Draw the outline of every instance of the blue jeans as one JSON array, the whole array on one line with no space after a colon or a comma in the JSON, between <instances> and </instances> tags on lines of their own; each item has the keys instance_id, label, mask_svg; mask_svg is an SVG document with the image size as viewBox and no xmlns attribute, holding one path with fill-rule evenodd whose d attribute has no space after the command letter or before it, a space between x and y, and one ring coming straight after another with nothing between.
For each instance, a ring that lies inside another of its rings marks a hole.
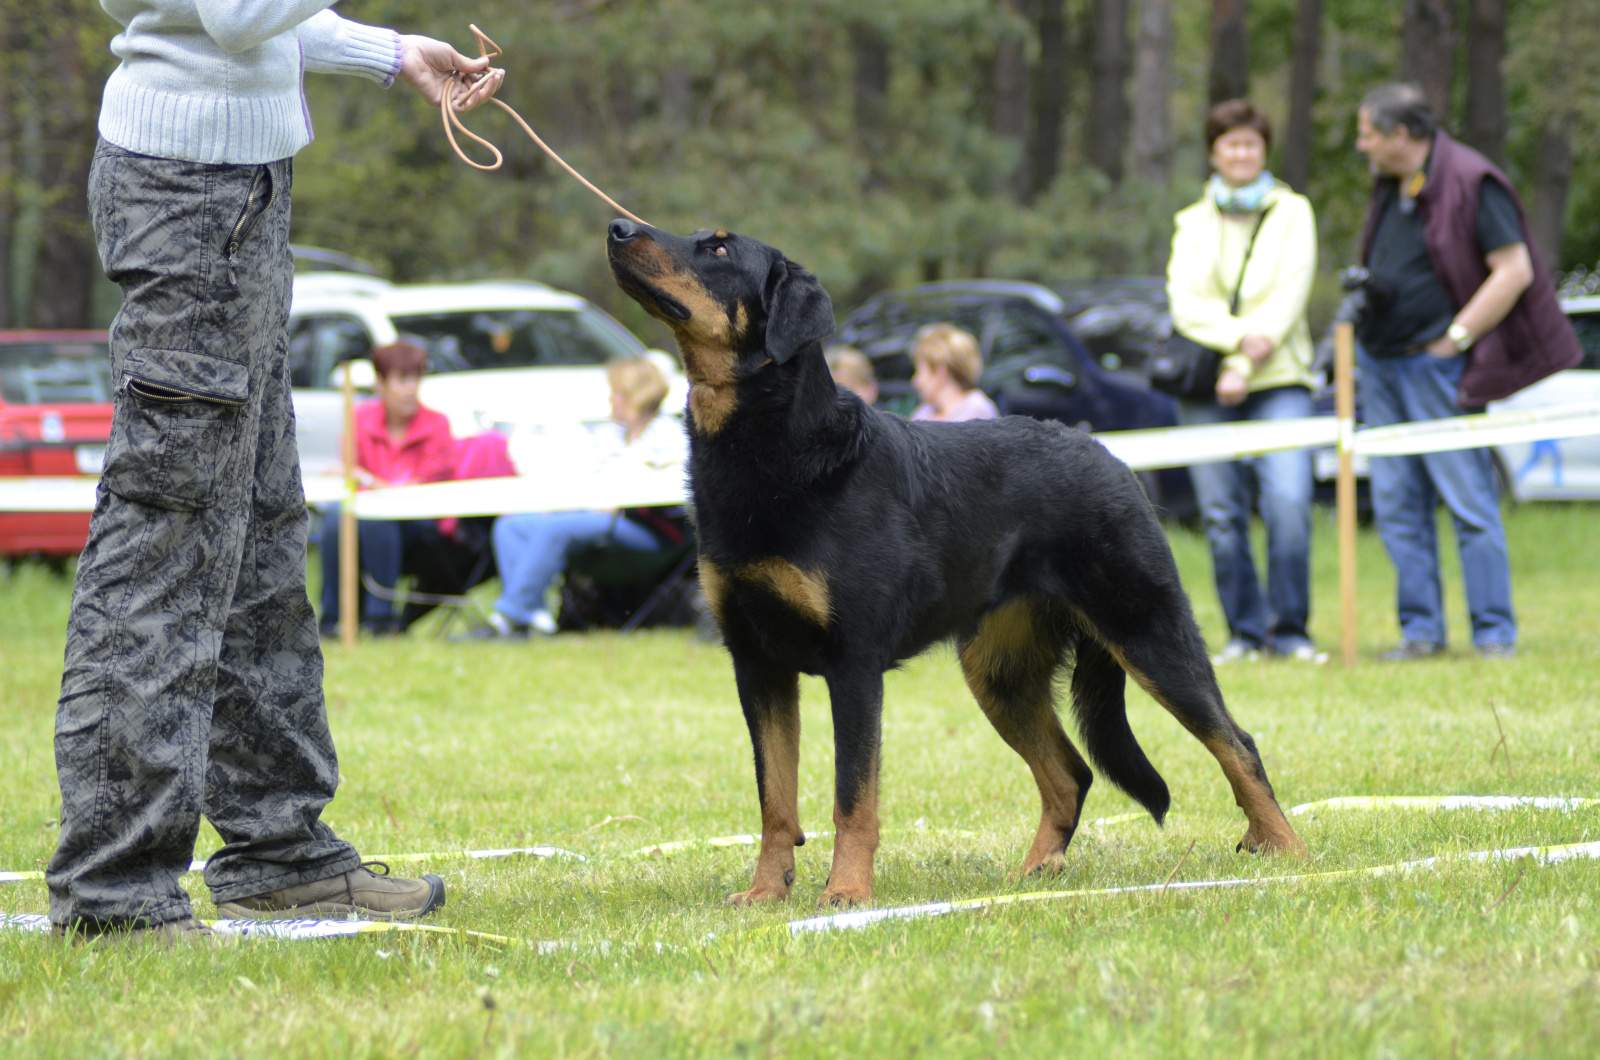
<instances>
[{"instance_id":1,"label":"blue jeans","mask_svg":"<svg viewBox=\"0 0 1600 1060\"><path fill-rule=\"evenodd\" d=\"M493 529L493 547L502 582L502 593L494 607L499 613L520 624L527 624L535 612L545 609L546 593L565 567L569 552L583 545L612 545L636 551L651 551L660 547L653 533L617 513L598 511L509 514L496 519Z\"/></svg>"},{"instance_id":2,"label":"blue jeans","mask_svg":"<svg viewBox=\"0 0 1600 1060\"><path fill-rule=\"evenodd\" d=\"M358 520L358 560L361 571L370 575L377 584L393 590L401 576L404 555L407 549L429 536L435 525L431 520L369 520ZM340 617L339 578L340 505L332 504L325 513L319 546L321 557L322 578L320 623L325 630L336 625ZM360 618L368 623L391 621L394 617L392 601L375 596L363 587L360 596Z\"/></svg>"},{"instance_id":3,"label":"blue jeans","mask_svg":"<svg viewBox=\"0 0 1600 1060\"><path fill-rule=\"evenodd\" d=\"M1457 539L1475 645L1515 644L1517 632L1512 603L1509 563L1491 456L1485 448L1431 454L1372 458L1370 471L1373 503L1378 530L1397 573L1397 609L1403 639L1444 644L1446 633L1439 574L1435 508L1441 498L1451 513ZM1439 359L1423 353L1397 358L1379 358L1357 351L1362 419L1367 428L1458 415L1456 393L1463 366L1462 358Z\"/></svg>"},{"instance_id":4,"label":"blue jeans","mask_svg":"<svg viewBox=\"0 0 1600 1060\"><path fill-rule=\"evenodd\" d=\"M1190 468L1213 561L1215 584L1232 639L1286 653L1308 640L1312 470L1310 449L1264 454L1232 462L1201 464ZM1291 385L1250 394L1240 405L1228 407L1212 402L1180 402L1179 421L1184 425L1301 418L1314 414L1308 389ZM1262 594L1251 550L1250 523L1252 510L1249 478L1253 474L1258 487L1260 509L1267 534L1266 595Z\"/></svg>"}]
</instances>

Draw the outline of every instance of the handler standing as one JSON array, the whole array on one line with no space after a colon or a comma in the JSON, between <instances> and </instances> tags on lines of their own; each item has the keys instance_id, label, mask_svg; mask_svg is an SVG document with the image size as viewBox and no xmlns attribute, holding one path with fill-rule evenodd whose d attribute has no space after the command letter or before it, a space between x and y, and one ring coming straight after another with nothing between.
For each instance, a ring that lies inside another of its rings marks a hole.
<instances>
[{"instance_id":1,"label":"handler standing","mask_svg":"<svg viewBox=\"0 0 1600 1060\"><path fill-rule=\"evenodd\" d=\"M125 298L110 331L116 406L105 466L74 592L54 744L63 803L59 845L47 869L51 918L59 933L151 931L170 937L201 931L178 879L191 859L202 812L227 844L206 865L205 880L225 916L278 916L337 911L394 917L420 916L444 903L442 880L398 880L363 869L356 851L318 820L339 779L322 693L322 656L304 578L307 517L299 471L286 356L292 261L288 247L292 156L313 137L302 88L302 70L360 76L386 86L399 77L436 105L459 71L480 77L458 105L465 110L492 97L504 75L440 42L348 21L327 10L335 0L101 0L123 29L111 46L122 61L105 86L88 199L102 264Z\"/></svg>"},{"instance_id":2,"label":"handler standing","mask_svg":"<svg viewBox=\"0 0 1600 1060\"><path fill-rule=\"evenodd\" d=\"M1520 202L1505 175L1484 156L1445 134L1416 85L1389 84L1368 92L1359 109L1356 149L1366 156L1375 179L1362 242L1362 262L1370 271L1367 309L1358 324L1358 372L1363 421L1370 427L1447 417L1483 407L1581 360L1581 348L1561 308L1548 270L1531 251ZM1517 637L1508 555L1491 458L1482 448L1414 456L1376 457L1371 462L1372 496L1378 530L1396 570L1400 644L1381 657L1390 662L1441 655L1446 639L1434 508L1441 499L1453 517L1476 653L1488 659L1513 656Z\"/></svg>"}]
</instances>

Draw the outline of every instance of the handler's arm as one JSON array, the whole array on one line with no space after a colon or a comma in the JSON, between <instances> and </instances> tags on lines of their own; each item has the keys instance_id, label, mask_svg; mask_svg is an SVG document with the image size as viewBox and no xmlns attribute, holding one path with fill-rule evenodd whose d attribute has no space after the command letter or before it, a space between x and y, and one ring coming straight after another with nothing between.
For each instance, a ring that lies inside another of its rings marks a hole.
<instances>
[{"instance_id":1,"label":"handler's arm","mask_svg":"<svg viewBox=\"0 0 1600 1060\"><path fill-rule=\"evenodd\" d=\"M1527 244L1519 242L1495 249L1485 256L1491 273L1453 319L1475 336L1481 337L1502 322L1522 295L1532 284L1534 277L1533 265Z\"/></svg>"}]
</instances>

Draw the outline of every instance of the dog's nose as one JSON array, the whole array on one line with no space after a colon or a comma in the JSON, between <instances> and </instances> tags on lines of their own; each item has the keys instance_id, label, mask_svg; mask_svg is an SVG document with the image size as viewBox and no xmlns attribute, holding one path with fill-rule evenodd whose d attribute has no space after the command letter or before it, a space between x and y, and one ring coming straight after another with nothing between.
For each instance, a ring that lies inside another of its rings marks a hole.
<instances>
[{"instance_id":1,"label":"dog's nose","mask_svg":"<svg viewBox=\"0 0 1600 1060\"><path fill-rule=\"evenodd\" d=\"M626 242L638 235L639 229L633 222L618 217L609 223L608 234L611 240L615 242Z\"/></svg>"}]
</instances>

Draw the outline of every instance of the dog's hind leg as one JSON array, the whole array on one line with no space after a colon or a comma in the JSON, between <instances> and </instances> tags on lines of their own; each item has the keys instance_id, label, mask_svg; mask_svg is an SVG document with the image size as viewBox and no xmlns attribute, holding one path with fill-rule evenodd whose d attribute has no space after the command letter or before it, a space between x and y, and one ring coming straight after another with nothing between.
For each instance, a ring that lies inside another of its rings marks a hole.
<instances>
[{"instance_id":1,"label":"dog's hind leg","mask_svg":"<svg viewBox=\"0 0 1600 1060\"><path fill-rule=\"evenodd\" d=\"M1083 613L1113 657L1152 697L1179 720L1216 758L1250 824L1238 849L1273 852L1304 852L1304 846L1281 810L1252 737L1236 723L1227 710L1198 629L1180 589L1174 589L1166 602L1143 599L1137 621L1131 621L1111 604L1099 604L1096 615L1086 606Z\"/></svg>"},{"instance_id":2,"label":"dog's hind leg","mask_svg":"<svg viewBox=\"0 0 1600 1060\"><path fill-rule=\"evenodd\" d=\"M1078 825L1084 797L1092 781L1092 771L1064 733L1054 707L1052 680L1065 648L1059 635L1029 602L1018 598L986 614L975 636L959 645L959 655L966 681L986 716L1008 745L1025 760L1038 786L1042 805L1039 828L1022 866L1023 875L1058 865Z\"/></svg>"},{"instance_id":3,"label":"dog's hind leg","mask_svg":"<svg viewBox=\"0 0 1600 1060\"><path fill-rule=\"evenodd\" d=\"M878 794L883 686L882 671L868 666L832 671L827 676L835 735L836 791L834 814L835 846L829 880L819 902L823 905L850 905L867 903L872 899L875 855L879 844Z\"/></svg>"},{"instance_id":4,"label":"dog's hind leg","mask_svg":"<svg viewBox=\"0 0 1600 1060\"><path fill-rule=\"evenodd\" d=\"M795 847L805 842L798 818L797 794L800 728L798 675L735 656L734 663L737 688L752 742L762 823L761 847L750 889L728 896L729 904L742 905L787 898L795 877Z\"/></svg>"}]
</instances>

